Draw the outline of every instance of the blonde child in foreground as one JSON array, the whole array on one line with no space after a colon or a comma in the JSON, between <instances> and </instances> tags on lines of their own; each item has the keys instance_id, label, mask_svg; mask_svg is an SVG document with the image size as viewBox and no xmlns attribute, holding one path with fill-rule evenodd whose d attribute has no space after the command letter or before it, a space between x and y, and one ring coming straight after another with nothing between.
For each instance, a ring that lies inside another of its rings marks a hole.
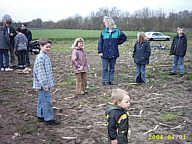
<instances>
[{"instance_id":1,"label":"blonde child in foreground","mask_svg":"<svg viewBox=\"0 0 192 144\"><path fill-rule=\"evenodd\" d=\"M81 95L81 94L83 95L88 92L86 91L87 83L87 78L88 66L86 56L86 54L84 50L84 40L81 38L77 38L74 42L73 46L71 47L73 47L72 54L72 63L73 65L76 78L76 95Z\"/></svg>"},{"instance_id":2,"label":"blonde child in foreground","mask_svg":"<svg viewBox=\"0 0 192 144\"><path fill-rule=\"evenodd\" d=\"M108 125L108 132L109 140L110 144L127 144L128 142L128 137L127 139L129 126L128 119L128 115L129 117L128 111L127 111L130 106L130 97L129 97L127 92L121 89L113 89L112 92L112 104L109 104L108 102L105 113L107 117Z\"/></svg>"}]
</instances>

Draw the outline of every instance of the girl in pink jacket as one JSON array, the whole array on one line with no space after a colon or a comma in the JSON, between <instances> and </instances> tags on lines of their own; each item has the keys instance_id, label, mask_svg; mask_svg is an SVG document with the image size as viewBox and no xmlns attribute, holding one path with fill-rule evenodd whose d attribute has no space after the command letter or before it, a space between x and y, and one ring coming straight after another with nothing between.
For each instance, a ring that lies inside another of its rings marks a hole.
<instances>
[{"instance_id":1,"label":"girl in pink jacket","mask_svg":"<svg viewBox=\"0 0 192 144\"><path fill-rule=\"evenodd\" d=\"M81 38L77 38L74 42L73 46L71 47L73 47L72 54L72 63L73 65L76 78L76 95L83 95L88 92L86 90L87 84L87 78L88 66L86 56L86 54L84 50L83 51L84 47L84 40Z\"/></svg>"}]
</instances>

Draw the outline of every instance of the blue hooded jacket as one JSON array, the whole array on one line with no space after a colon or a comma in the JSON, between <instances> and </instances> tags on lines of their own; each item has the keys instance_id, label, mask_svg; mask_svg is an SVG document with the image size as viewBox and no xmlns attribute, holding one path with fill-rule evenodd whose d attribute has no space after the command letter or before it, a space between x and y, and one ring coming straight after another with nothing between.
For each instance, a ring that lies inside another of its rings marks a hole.
<instances>
[{"instance_id":1,"label":"blue hooded jacket","mask_svg":"<svg viewBox=\"0 0 192 144\"><path fill-rule=\"evenodd\" d=\"M140 44L137 40L134 47L133 55L134 61L136 64L149 64L149 59L151 52L150 45L148 41L144 41L141 43Z\"/></svg>"},{"instance_id":2,"label":"blue hooded jacket","mask_svg":"<svg viewBox=\"0 0 192 144\"><path fill-rule=\"evenodd\" d=\"M108 59L115 58L119 57L119 53L118 46L119 45L125 42L127 38L125 34L118 29L117 28L113 28L111 33L110 31L109 33L109 29L107 28L105 29L101 32L101 33L98 43L98 53L102 53L103 54L102 58Z\"/></svg>"}]
</instances>

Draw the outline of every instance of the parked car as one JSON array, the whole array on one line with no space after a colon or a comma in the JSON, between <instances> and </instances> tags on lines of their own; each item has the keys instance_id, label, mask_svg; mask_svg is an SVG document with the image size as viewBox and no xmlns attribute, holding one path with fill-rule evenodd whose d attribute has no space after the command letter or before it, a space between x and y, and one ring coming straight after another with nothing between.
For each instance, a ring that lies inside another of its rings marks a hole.
<instances>
[{"instance_id":1,"label":"parked car","mask_svg":"<svg viewBox=\"0 0 192 144\"><path fill-rule=\"evenodd\" d=\"M164 33L158 32L146 32L145 34L147 38L147 40L152 41L169 41L171 37L163 34Z\"/></svg>"}]
</instances>

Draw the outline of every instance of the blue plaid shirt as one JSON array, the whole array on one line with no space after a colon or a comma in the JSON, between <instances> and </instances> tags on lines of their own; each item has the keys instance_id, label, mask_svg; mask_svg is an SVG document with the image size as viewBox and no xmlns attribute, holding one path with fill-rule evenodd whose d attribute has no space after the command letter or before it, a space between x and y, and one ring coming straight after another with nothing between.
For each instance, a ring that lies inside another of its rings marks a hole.
<instances>
[{"instance_id":1,"label":"blue plaid shirt","mask_svg":"<svg viewBox=\"0 0 192 144\"><path fill-rule=\"evenodd\" d=\"M39 89L44 88L49 88L54 86L54 78L52 70L52 65L49 57L45 52L41 51L40 52L36 57L34 64L33 73L33 88Z\"/></svg>"}]
</instances>

